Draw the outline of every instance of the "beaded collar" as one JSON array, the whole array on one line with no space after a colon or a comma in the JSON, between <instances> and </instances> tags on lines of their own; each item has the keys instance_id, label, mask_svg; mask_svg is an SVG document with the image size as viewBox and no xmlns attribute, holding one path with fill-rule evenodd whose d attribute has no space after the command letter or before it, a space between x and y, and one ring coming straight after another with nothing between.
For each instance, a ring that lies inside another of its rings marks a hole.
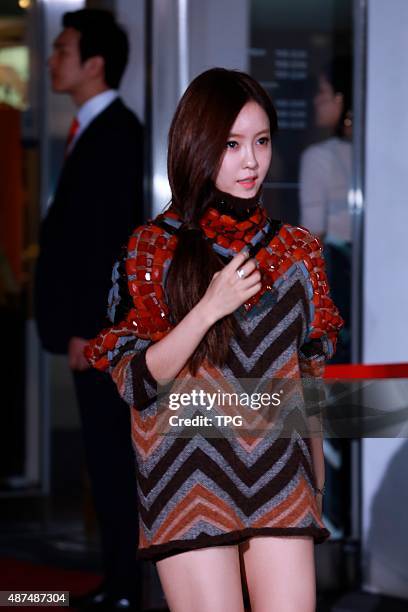
<instances>
[{"instance_id":1,"label":"beaded collar","mask_svg":"<svg viewBox=\"0 0 408 612\"><path fill-rule=\"evenodd\" d=\"M248 198L240 198L219 190L215 188L215 203L211 206L220 212L241 221L248 219L253 213L256 207L260 204L261 198L262 188L260 188L255 196Z\"/></svg>"},{"instance_id":2,"label":"beaded collar","mask_svg":"<svg viewBox=\"0 0 408 612\"><path fill-rule=\"evenodd\" d=\"M262 290L244 305L247 311L258 302L260 298L267 290L271 291L274 280L275 259L270 261L272 253L269 245L283 225L280 221L268 219L265 209L257 202L258 196L244 202L250 202L250 206L246 206L245 220L237 220L236 207L227 214L225 207L226 201L216 202L205 211L199 223L205 237L212 245L213 250L224 260L228 261L245 247L249 249L250 257L256 258L262 274ZM182 225L179 216L171 207L154 222L171 234L177 234ZM228 205L233 204L234 200L244 200L230 196Z\"/></svg>"},{"instance_id":3,"label":"beaded collar","mask_svg":"<svg viewBox=\"0 0 408 612\"><path fill-rule=\"evenodd\" d=\"M217 208L211 207L206 211L200 221L200 225L206 237L212 244L213 249L221 256L227 258L231 258L245 247L249 247L250 255L253 258L259 250L270 242L281 224L277 221L270 221L267 216L265 209L258 205L253 210L249 217L241 221L230 215L227 215Z\"/></svg>"},{"instance_id":4,"label":"beaded collar","mask_svg":"<svg viewBox=\"0 0 408 612\"><path fill-rule=\"evenodd\" d=\"M239 252L245 247L249 248L250 256L255 257L257 252L269 243L282 225L280 221L272 221L268 218L265 210L260 204L260 191L252 198L244 199L216 190L216 201L205 212L201 218L199 224L205 238L211 242L213 248L221 257L229 259ZM155 222L172 234L176 234L183 224L178 215L171 207Z\"/></svg>"}]
</instances>

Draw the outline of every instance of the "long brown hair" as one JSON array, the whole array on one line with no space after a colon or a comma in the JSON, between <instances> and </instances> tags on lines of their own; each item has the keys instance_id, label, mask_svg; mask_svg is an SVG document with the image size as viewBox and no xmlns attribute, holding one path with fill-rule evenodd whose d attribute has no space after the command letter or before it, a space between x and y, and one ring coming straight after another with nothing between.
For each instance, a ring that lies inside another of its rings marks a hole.
<instances>
[{"instance_id":1,"label":"long brown hair","mask_svg":"<svg viewBox=\"0 0 408 612\"><path fill-rule=\"evenodd\" d=\"M242 72L215 67L203 73L194 79L179 102L169 132L168 161L168 174L172 195L172 205L181 218L183 225L179 232L178 243L167 279L166 290L174 324L178 323L197 303L203 296L215 272L221 269L222 264L200 230L199 221L205 210L215 198L215 183L231 128L240 111L247 102L254 101L261 106L269 118L271 135L277 128L277 118L275 109L267 93L251 76ZM189 360L190 371L194 374L205 358L215 365L223 365L227 356L229 341L234 330L233 319L230 315L218 321L207 333Z\"/></svg>"}]
</instances>

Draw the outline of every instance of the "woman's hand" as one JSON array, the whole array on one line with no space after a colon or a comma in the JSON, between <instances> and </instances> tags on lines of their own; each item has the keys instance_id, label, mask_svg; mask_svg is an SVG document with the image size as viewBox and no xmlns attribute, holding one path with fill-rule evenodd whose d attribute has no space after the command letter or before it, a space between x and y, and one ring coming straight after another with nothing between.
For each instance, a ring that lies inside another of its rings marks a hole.
<instances>
[{"instance_id":1,"label":"woman's hand","mask_svg":"<svg viewBox=\"0 0 408 612\"><path fill-rule=\"evenodd\" d=\"M185 317L163 338L149 347L146 353L146 364L153 377L162 384L171 380L181 371L209 329L216 321L232 312L247 301L261 289L261 277L259 272L256 268L256 262L252 259L248 259L248 253L244 251L236 255L228 265L214 275L203 297Z\"/></svg>"},{"instance_id":2,"label":"woman's hand","mask_svg":"<svg viewBox=\"0 0 408 612\"><path fill-rule=\"evenodd\" d=\"M246 302L261 289L261 275L257 268L256 263L254 259L248 259L248 252L244 250L239 253L220 271L214 274L209 286L201 301L201 307L206 313L211 324L236 310L240 306Z\"/></svg>"}]
</instances>

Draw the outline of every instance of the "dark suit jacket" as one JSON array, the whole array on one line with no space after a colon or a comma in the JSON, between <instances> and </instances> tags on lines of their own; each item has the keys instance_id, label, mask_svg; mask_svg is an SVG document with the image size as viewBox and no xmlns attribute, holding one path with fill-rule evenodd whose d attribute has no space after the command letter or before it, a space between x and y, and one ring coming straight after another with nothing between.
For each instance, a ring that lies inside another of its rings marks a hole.
<instances>
[{"instance_id":1,"label":"dark suit jacket","mask_svg":"<svg viewBox=\"0 0 408 612\"><path fill-rule=\"evenodd\" d=\"M41 227L40 240L40 252L36 272L35 311L40 337L44 347L51 352L62 353L67 352L67 344L72 335L92 339L106 324L106 309L113 265L133 228L143 221L143 167L142 128L137 117L117 98L99 115L91 123L80 137L64 164L53 202Z\"/></svg>"}]
</instances>

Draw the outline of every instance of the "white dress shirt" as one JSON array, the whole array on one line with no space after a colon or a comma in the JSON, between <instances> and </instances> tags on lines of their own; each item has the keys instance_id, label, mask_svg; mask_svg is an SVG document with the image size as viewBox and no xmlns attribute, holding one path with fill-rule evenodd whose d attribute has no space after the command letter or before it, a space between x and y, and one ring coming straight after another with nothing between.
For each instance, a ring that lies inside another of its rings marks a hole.
<instances>
[{"instance_id":1,"label":"white dress shirt","mask_svg":"<svg viewBox=\"0 0 408 612\"><path fill-rule=\"evenodd\" d=\"M309 147L304 151L301 158L300 181L300 202L301 224L311 231L316 234L324 234L327 241L351 241L351 215L348 200L348 196L351 185L352 161L352 143L335 137Z\"/></svg>"},{"instance_id":2,"label":"white dress shirt","mask_svg":"<svg viewBox=\"0 0 408 612\"><path fill-rule=\"evenodd\" d=\"M67 152L70 153L81 135L94 119L108 107L119 95L117 91L112 89L109 89L87 100L79 109L76 115L76 117L79 123L79 128L69 147Z\"/></svg>"}]
</instances>

